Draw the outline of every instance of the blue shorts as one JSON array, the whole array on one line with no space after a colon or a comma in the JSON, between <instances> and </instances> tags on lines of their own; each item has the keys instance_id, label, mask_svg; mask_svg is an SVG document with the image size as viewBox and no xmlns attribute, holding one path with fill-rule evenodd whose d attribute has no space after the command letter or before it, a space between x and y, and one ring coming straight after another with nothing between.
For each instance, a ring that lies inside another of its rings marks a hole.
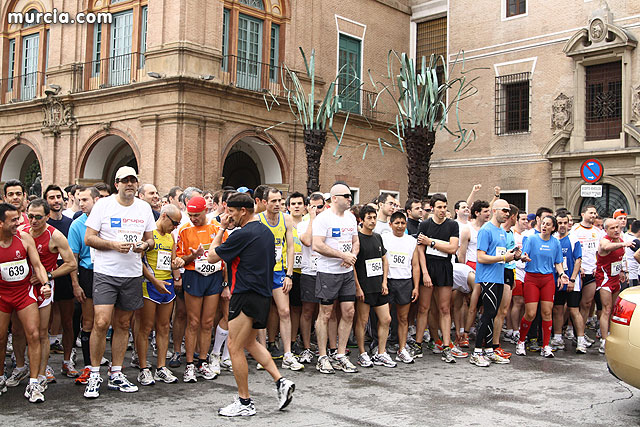
<instances>
[{"instance_id":1,"label":"blue shorts","mask_svg":"<svg viewBox=\"0 0 640 427\"><path fill-rule=\"evenodd\" d=\"M166 304L172 302L176 296L174 288L173 279L167 279L163 281L171 285L166 286L167 290L171 292L170 294L162 294L157 290L153 284L145 280L142 285L143 297L152 301L158 304Z\"/></svg>"},{"instance_id":2,"label":"blue shorts","mask_svg":"<svg viewBox=\"0 0 640 427\"><path fill-rule=\"evenodd\" d=\"M272 290L278 289L283 287L283 284L286 274L287 273L283 270L279 271L274 271L273 274L273 279Z\"/></svg>"},{"instance_id":3,"label":"blue shorts","mask_svg":"<svg viewBox=\"0 0 640 427\"><path fill-rule=\"evenodd\" d=\"M222 292L223 272L221 271L216 272L208 276L205 276L193 270L185 270L182 275L184 291L190 295L196 297L201 297L219 294Z\"/></svg>"}]
</instances>

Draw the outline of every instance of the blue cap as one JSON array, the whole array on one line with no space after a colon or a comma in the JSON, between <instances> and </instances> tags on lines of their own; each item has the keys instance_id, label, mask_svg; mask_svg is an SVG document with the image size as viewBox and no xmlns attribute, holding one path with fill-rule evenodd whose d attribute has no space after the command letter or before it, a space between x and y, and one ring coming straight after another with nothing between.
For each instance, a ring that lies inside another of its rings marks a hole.
<instances>
[{"instance_id":1,"label":"blue cap","mask_svg":"<svg viewBox=\"0 0 640 427\"><path fill-rule=\"evenodd\" d=\"M536 219L536 215L535 213L531 213L527 215L527 221L531 221Z\"/></svg>"},{"instance_id":2,"label":"blue cap","mask_svg":"<svg viewBox=\"0 0 640 427\"><path fill-rule=\"evenodd\" d=\"M250 189L244 186L240 187L236 190L236 191L240 193L250 193L248 194L253 195L253 190Z\"/></svg>"}]
</instances>

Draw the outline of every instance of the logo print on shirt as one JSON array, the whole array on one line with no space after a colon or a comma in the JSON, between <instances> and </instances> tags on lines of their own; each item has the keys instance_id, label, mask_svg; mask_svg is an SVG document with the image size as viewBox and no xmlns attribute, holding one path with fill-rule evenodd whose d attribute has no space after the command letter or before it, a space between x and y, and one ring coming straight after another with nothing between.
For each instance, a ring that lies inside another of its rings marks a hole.
<instances>
[{"instance_id":1,"label":"logo print on shirt","mask_svg":"<svg viewBox=\"0 0 640 427\"><path fill-rule=\"evenodd\" d=\"M331 230L332 234L331 237L339 237L341 236L341 232L340 228L332 228Z\"/></svg>"},{"instance_id":2,"label":"logo print on shirt","mask_svg":"<svg viewBox=\"0 0 640 427\"><path fill-rule=\"evenodd\" d=\"M16 259L21 259L21 252L18 250L16 250Z\"/></svg>"},{"instance_id":3,"label":"logo print on shirt","mask_svg":"<svg viewBox=\"0 0 640 427\"><path fill-rule=\"evenodd\" d=\"M111 228L121 228L121 224L122 222L121 218L111 218Z\"/></svg>"}]
</instances>

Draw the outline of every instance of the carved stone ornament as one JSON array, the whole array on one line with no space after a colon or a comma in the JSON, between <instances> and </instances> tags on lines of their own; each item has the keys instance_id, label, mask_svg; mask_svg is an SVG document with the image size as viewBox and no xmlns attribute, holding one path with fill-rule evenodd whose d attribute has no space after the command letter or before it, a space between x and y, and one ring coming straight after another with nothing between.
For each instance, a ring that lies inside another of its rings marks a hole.
<instances>
[{"instance_id":1,"label":"carved stone ornament","mask_svg":"<svg viewBox=\"0 0 640 427\"><path fill-rule=\"evenodd\" d=\"M568 97L561 92L554 100L552 106L551 125L551 129L554 130L554 133L559 131L568 130L573 126L573 97Z\"/></svg>"},{"instance_id":2,"label":"carved stone ornament","mask_svg":"<svg viewBox=\"0 0 640 427\"><path fill-rule=\"evenodd\" d=\"M602 42L607 36L609 31L608 26L609 24L613 24L613 15L606 1L601 0L598 9L594 11L590 20L588 29L589 33L589 38L591 42L596 43Z\"/></svg>"},{"instance_id":3,"label":"carved stone ornament","mask_svg":"<svg viewBox=\"0 0 640 427\"><path fill-rule=\"evenodd\" d=\"M48 129L56 135L60 133L60 127L72 127L77 121L73 114L73 104L68 104L66 105L61 102L59 98L51 94L47 94L47 96L43 101L43 115L44 113L43 127Z\"/></svg>"},{"instance_id":4,"label":"carved stone ornament","mask_svg":"<svg viewBox=\"0 0 640 427\"><path fill-rule=\"evenodd\" d=\"M632 109L632 121L636 123L640 123L640 85L639 85L633 90Z\"/></svg>"}]
</instances>

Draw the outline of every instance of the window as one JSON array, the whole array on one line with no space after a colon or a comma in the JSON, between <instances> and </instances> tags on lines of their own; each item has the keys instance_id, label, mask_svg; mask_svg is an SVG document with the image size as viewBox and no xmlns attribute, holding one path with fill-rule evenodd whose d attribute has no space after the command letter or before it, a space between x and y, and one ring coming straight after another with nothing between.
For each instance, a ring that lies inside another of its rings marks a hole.
<instances>
[{"instance_id":1,"label":"window","mask_svg":"<svg viewBox=\"0 0 640 427\"><path fill-rule=\"evenodd\" d=\"M269 78L273 81L277 81L279 76L278 75L278 69L279 65L278 61L279 55L279 25L275 24L272 24L271 29L271 36L270 59L270 63Z\"/></svg>"},{"instance_id":2,"label":"window","mask_svg":"<svg viewBox=\"0 0 640 427\"><path fill-rule=\"evenodd\" d=\"M339 36L339 58L338 69L339 73L338 82L338 92L340 99L340 109L359 114L360 110L361 60L361 41L352 37L341 34Z\"/></svg>"},{"instance_id":3,"label":"window","mask_svg":"<svg viewBox=\"0 0 640 427\"><path fill-rule=\"evenodd\" d=\"M518 207L521 212L526 212L528 208L528 197L527 191L504 191L504 190L500 192L500 197L505 200L509 203L514 205Z\"/></svg>"},{"instance_id":4,"label":"window","mask_svg":"<svg viewBox=\"0 0 640 427\"><path fill-rule=\"evenodd\" d=\"M260 67L262 59L262 21L246 15L240 14L239 18L238 35L238 41L237 86L256 91L260 89Z\"/></svg>"},{"instance_id":5,"label":"window","mask_svg":"<svg viewBox=\"0 0 640 427\"><path fill-rule=\"evenodd\" d=\"M92 69L91 76L94 77L100 74L100 68L101 64L100 61L101 57L102 35L102 24L97 22L94 26L93 46Z\"/></svg>"},{"instance_id":6,"label":"window","mask_svg":"<svg viewBox=\"0 0 640 427\"><path fill-rule=\"evenodd\" d=\"M38 15L38 11L34 9L31 9L25 14L24 19L23 28L29 28L38 25L37 19Z\"/></svg>"},{"instance_id":7,"label":"window","mask_svg":"<svg viewBox=\"0 0 640 427\"><path fill-rule=\"evenodd\" d=\"M145 58L147 39L147 22L148 8L149 7L145 6L141 8L142 19L141 25L140 54L140 60L139 67L144 69L145 63Z\"/></svg>"},{"instance_id":8,"label":"window","mask_svg":"<svg viewBox=\"0 0 640 427\"><path fill-rule=\"evenodd\" d=\"M352 205L358 204L360 203L359 198L360 193L360 189L356 187L350 187L350 191L352 196Z\"/></svg>"},{"instance_id":9,"label":"window","mask_svg":"<svg viewBox=\"0 0 640 427\"><path fill-rule=\"evenodd\" d=\"M511 17L527 13L526 6L526 0L506 0L506 16Z\"/></svg>"},{"instance_id":10,"label":"window","mask_svg":"<svg viewBox=\"0 0 640 427\"><path fill-rule=\"evenodd\" d=\"M420 64L420 58L424 56L429 59L431 54L438 56L442 55L446 60L447 52L447 17L440 18L418 23L417 26L416 52L417 64Z\"/></svg>"},{"instance_id":11,"label":"window","mask_svg":"<svg viewBox=\"0 0 640 427\"><path fill-rule=\"evenodd\" d=\"M264 10L264 5L262 1L263 0L239 0L239 3L241 3L247 6L258 9L263 10Z\"/></svg>"},{"instance_id":12,"label":"window","mask_svg":"<svg viewBox=\"0 0 640 427\"><path fill-rule=\"evenodd\" d=\"M22 60L21 95L21 99L24 100L35 98L38 81L38 64L39 42L39 34L37 33L22 38Z\"/></svg>"},{"instance_id":13,"label":"window","mask_svg":"<svg viewBox=\"0 0 640 427\"><path fill-rule=\"evenodd\" d=\"M228 70L228 59L227 57L229 53L229 25L230 13L228 9L224 9L223 14L223 22L222 45L222 53L223 57L222 68L223 72Z\"/></svg>"},{"instance_id":14,"label":"window","mask_svg":"<svg viewBox=\"0 0 640 427\"><path fill-rule=\"evenodd\" d=\"M604 64L590 66L586 67L586 141L592 140L615 139L619 138L622 127L622 69L621 62L617 61Z\"/></svg>"},{"instance_id":15,"label":"window","mask_svg":"<svg viewBox=\"0 0 640 427\"><path fill-rule=\"evenodd\" d=\"M131 53L132 41L133 15L132 11L128 11L114 14L111 27L111 51L109 65L109 71L110 75L109 82L110 85L121 85L130 83L131 73Z\"/></svg>"},{"instance_id":16,"label":"window","mask_svg":"<svg viewBox=\"0 0 640 427\"><path fill-rule=\"evenodd\" d=\"M520 73L496 77L495 96L496 96L495 113L495 134L500 135L526 133L530 131L530 72Z\"/></svg>"},{"instance_id":17,"label":"window","mask_svg":"<svg viewBox=\"0 0 640 427\"><path fill-rule=\"evenodd\" d=\"M15 39L11 39L9 42L9 60L8 79L9 77L8 86L8 91L13 91L13 83L15 68Z\"/></svg>"}]
</instances>

